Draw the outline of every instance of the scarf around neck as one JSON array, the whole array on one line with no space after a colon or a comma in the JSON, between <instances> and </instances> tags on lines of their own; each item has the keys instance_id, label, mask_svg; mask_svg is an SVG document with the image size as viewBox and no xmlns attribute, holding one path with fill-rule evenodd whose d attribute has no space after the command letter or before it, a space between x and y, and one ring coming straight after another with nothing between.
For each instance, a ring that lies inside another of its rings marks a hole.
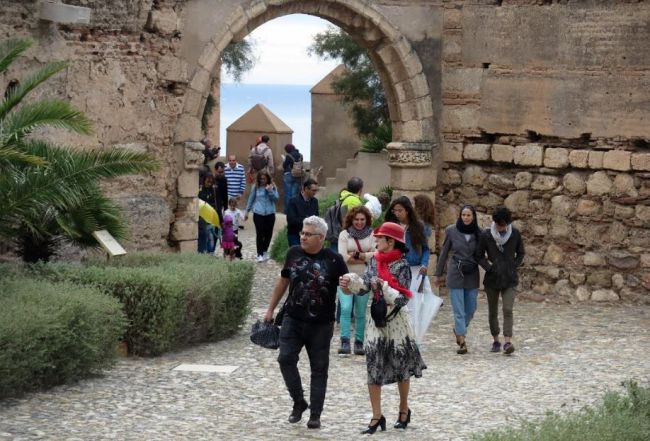
<instances>
[{"instance_id":1,"label":"scarf around neck","mask_svg":"<svg viewBox=\"0 0 650 441\"><path fill-rule=\"evenodd\" d=\"M375 252L374 256L377 262L377 268L379 277L383 280L387 282L389 286L403 294L408 299L412 298L412 292L408 289L400 285L399 281L395 277L390 271L389 264L395 262L403 257L402 252L397 249L386 252Z\"/></svg>"},{"instance_id":2,"label":"scarf around neck","mask_svg":"<svg viewBox=\"0 0 650 441\"><path fill-rule=\"evenodd\" d=\"M352 226L350 226L347 230L350 236L351 237L355 239L360 240L364 239L372 234L372 228L367 226L360 230L357 229Z\"/></svg>"},{"instance_id":3,"label":"scarf around neck","mask_svg":"<svg viewBox=\"0 0 650 441\"><path fill-rule=\"evenodd\" d=\"M496 229L496 225L493 221L490 227L491 234L495 241L499 251L503 252L504 250L503 246L509 239L512 233L512 225L508 223L506 233L502 236Z\"/></svg>"}]
</instances>

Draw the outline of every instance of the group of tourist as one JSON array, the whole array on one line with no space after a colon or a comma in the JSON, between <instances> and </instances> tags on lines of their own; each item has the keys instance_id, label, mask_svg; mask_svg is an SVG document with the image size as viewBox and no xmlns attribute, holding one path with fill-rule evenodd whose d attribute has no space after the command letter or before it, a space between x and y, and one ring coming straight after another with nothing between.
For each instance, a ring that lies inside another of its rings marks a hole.
<instances>
[{"instance_id":1,"label":"group of tourist","mask_svg":"<svg viewBox=\"0 0 650 441\"><path fill-rule=\"evenodd\" d=\"M427 276L430 252L428 245L434 222L433 202L425 195L417 195L412 200L402 195L391 202L384 216L385 222L373 230L371 226L373 217L361 198L363 180L353 177L340 195L333 209L341 218L341 226L325 215L325 220L317 215L316 183L305 181L300 195L291 199L287 213L290 248L264 317L264 321L272 321L277 307L288 288L288 294L283 307L284 317L280 331L279 366L287 388L294 404L288 422L297 423L310 408L309 428L318 428L326 391L330 343L333 335L337 298L340 304L340 354L366 355L368 393L372 409L372 419L363 433L371 434L387 428L381 405L381 389L383 385L397 383L400 401L394 428L405 429L410 422L412 414L408 400L411 377L419 378L426 367L420 349L424 332L417 334L416 329L426 329L428 323L421 327L414 294L434 295ZM441 253L432 281L434 286L440 287L443 270L447 267L446 281L454 315L454 332L459 354L467 354L467 330L476 309L479 283L479 265L486 270L484 284L488 299L489 326L493 338L491 352L502 352L498 314L499 296L503 299L504 354L512 354L515 348L512 342L512 312L517 282L517 267L523 262L524 250L521 235L513 225L509 209L499 208L492 214L493 224L483 232L479 229L475 207L464 205L456 222L447 227ZM309 404L305 398L297 363L299 353L305 346L312 370ZM380 303L385 303L387 314L383 324L375 318ZM338 226L337 241L326 248L326 240ZM366 319L369 299L373 299L372 316ZM350 338L352 317L355 322L353 343Z\"/></svg>"}]
</instances>

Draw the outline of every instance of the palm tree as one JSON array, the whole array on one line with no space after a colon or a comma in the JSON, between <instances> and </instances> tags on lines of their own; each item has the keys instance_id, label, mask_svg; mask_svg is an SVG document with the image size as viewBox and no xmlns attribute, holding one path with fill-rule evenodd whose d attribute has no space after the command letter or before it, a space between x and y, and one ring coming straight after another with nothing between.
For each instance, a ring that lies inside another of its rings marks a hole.
<instances>
[{"instance_id":1,"label":"palm tree","mask_svg":"<svg viewBox=\"0 0 650 441\"><path fill-rule=\"evenodd\" d=\"M48 260L63 241L71 241L81 246L99 246L90 233L99 229L106 229L117 239L125 238L127 229L117 206L100 192L99 180L126 174L139 173L157 169L158 163L149 155L117 149L105 150L77 150L30 137L35 129L46 127L62 128L80 134L89 134L93 131L90 121L79 111L65 101L55 98L42 99L32 102L22 102L29 92L66 67L65 63L57 62L46 65L22 82L15 82L8 87L0 106L0 208L0 237L15 243L25 261ZM25 39L11 39L0 43L0 73L4 72L33 42Z\"/></svg>"}]
</instances>

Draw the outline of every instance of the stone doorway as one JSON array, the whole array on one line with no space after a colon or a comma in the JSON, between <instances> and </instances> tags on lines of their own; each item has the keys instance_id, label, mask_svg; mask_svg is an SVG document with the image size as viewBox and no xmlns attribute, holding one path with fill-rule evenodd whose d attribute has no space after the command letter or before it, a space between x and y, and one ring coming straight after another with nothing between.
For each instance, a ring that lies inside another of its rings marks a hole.
<instances>
[{"instance_id":1,"label":"stone doorway","mask_svg":"<svg viewBox=\"0 0 650 441\"><path fill-rule=\"evenodd\" d=\"M439 132L439 118L434 113L429 83L419 56L406 36L379 10L360 0L252 0L239 4L215 6L213 1L196 1L189 11L183 28L190 32L183 47L187 48L185 57L190 65L190 75L183 111L177 123L175 140L182 148L186 141L196 140L200 131L200 121L207 97L212 88L213 80L220 68L219 57L222 50L232 41L239 41L259 26L275 18L291 14L308 14L324 19L341 28L367 49L382 81L388 102L393 131L393 142L388 145L388 161L391 168L391 186L399 193L427 192L433 196L437 180ZM205 19L206 11L219 16L212 21L209 41L199 39L199 32L191 33L192 26L189 20ZM194 210L188 208L191 204L188 199L191 195L179 192L177 221L188 221ZM180 174L192 173L190 161L185 160L186 170L179 170ZM185 147L185 156L196 154ZM433 65L441 64L434 60Z\"/></svg>"}]
</instances>

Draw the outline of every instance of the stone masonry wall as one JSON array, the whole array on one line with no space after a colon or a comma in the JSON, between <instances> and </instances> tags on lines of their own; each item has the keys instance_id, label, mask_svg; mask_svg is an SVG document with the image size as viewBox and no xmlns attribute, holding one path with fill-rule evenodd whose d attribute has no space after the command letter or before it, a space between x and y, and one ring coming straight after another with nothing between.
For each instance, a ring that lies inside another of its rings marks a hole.
<instances>
[{"instance_id":1,"label":"stone masonry wall","mask_svg":"<svg viewBox=\"0 0 650 441\"><path fill-rule=\"evenodd\" d=\"M554 301L626 301L650 303L650 106L650 45L646 39L650 14L649 2L567 1L530 1L507 0L501 1L445 1L443 60L442 172L436 195L441 229L456 219L460 204L469 203L478 206L480 222L488 226L493 208L503 204L511 209L524 238L527 254L522 271L520 291Z\"/></svg>"}]
</instances>

